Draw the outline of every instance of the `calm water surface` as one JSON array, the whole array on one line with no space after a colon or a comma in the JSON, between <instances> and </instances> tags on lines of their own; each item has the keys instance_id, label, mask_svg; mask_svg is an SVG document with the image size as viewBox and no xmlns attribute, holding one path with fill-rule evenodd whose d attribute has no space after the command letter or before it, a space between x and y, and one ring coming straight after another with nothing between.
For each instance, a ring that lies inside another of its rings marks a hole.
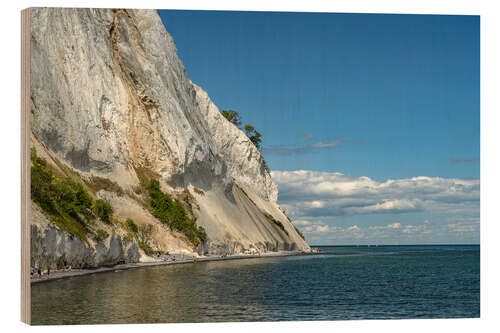
<instances>
[{"instance_id":1,"label":"calm water surface","mask_svg":"<svg viewBox=\"0 0 500 333\"><path fill-rule=\"evenodd\" d=\"M156 267L87 276L32 285L32 324L152 323L157 322L206 322L373 319L410 318L443 318L480 317L480 246L408 246L340 247L323 247L328 253L323 255L252 259Z\"/></svg>"}]
</instances>

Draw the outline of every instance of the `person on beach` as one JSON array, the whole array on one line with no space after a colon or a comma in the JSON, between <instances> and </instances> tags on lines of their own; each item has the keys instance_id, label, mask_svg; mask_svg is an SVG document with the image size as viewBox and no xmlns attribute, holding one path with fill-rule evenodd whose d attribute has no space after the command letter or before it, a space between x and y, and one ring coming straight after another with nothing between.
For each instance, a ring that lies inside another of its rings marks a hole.
<instances>
[{"instance_id":1,"label":"person on beach","mask_svg":"<svg viewBox=\"0 0 500 333\"><path fill-rule=\"evenodd\" d=\"M50 275L50 267L48 267L47 270L47 277L51 276Z\"/></svg>"},{"instance_id":2,"label":"person on beach","mask_svg":"<svg viewBox=\"0 0 500 333\"><path fill-rule=\"evenodd\" d=\"M41 279L41 269L39 266L37 269L38 277L38 279Z\"/></svg>"},{"instance_id":3,"label":"person on beach","mask_svg":"<svg viewBox=\"0 0 500 333\"><path fill-rule=\"evenodd\" d=\"M34 274L34 269L35 268L31 267L30 274L30 279L32 279Z\"/></svg>"}]
</instances>

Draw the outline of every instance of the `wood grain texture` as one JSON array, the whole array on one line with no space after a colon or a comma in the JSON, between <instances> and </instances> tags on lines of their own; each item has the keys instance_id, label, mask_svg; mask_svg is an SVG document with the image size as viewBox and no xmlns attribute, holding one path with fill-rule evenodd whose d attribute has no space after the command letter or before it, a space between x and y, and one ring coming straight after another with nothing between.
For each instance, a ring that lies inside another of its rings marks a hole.
<instances>
[{"instance_id":1,"label":"wood grain texture","mask_svg":"<svg viewBox=\"0 0 500 333\"><path fill-rule=\"evenodd\" d=\"M30 283L30 230L29 226L30 198L30 149L29 145L30 141L30 52L30 8L21 11L21 197L21 297L21 321L30 324L31 320L31 310Z\"/></svg>"}]
</instances>

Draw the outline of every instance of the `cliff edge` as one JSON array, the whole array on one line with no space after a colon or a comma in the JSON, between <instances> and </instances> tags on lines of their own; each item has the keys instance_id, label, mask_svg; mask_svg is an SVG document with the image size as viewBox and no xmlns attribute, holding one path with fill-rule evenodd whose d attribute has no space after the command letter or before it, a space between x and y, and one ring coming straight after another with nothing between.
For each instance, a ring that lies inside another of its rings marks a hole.
<instances>
[{"instance_id":1,"label":"cliff edge","mask_svg":"<svg viewBox=\"0 0 500 333\"><path fill-rule=\"evenodd\" d=\"M155 248L167 251L182 250L201 253L232 253L248 251L311 250L277 204L277 189L258 150L244 133L224 118L205 92L190 81L177 53L173 38L169 35L155 10L39 8L31 10L31 105L32 147L55 170L64 175L79 178L95 198L108 201L113 208L114 222L107 226L112 244L113 235L122 233L123 221L130 218L139 226L153 225L152 242ZM151 209L146 188L151 179L158 179L162 191L183 202L193 220L206 231L206 239L195 245L184 235L161 222ZM138 256L131 250L130 261ZM99 260L87 259L94 264L100 264ZM32 249L40 245L32 242Z\"/></svg>"}]
</instances>

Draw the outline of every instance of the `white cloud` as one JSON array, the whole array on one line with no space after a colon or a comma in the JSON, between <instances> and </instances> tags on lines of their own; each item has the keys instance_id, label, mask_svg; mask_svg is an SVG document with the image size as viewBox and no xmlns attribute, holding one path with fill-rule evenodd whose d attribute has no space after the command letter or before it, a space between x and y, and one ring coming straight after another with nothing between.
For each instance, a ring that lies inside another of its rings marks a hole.
<instances>
[{"instance_id":1,"label":"white cloud","mask_svg":"<svg viewBox=\"0 0 500 333\"><path fill-rule=\"evenodd\" d=\"M360 231L360 228L356 225L354 225L349 227L348 226L347 231L352 231L356 232Z\"/></svg>"},{"instance_id":2,"label":"white cloud","mask_svg":"<svg viewBox=\"0 0 500 333\"><path fill-rule=\"evenodd\" d=\"M293 223L294 225L299 226L304 226L311 225L311 222L306 220L294 220Z\"/></svg>"},{"instance_id":3,"label":"white cloud","mask_svg":"<svg viewBox=\"0 0 500 333\"><path fill-rule=\"evenodd\" d=\"M413 226L415 225L409 225L405 226L402 230L403 233L429 233L430 231L427 224L420 224L420 225Z\"/></svg>"},{"instance_id":4,"label":"white cloud","mask_svg":"<svg viewBox=\"0 0 500 333\"><path fill-rule=\"evenodd\" d=\"M380 226L371 226L367 229L374 230L388 230L392 229L393 230L399 229L401 228L401 224L400 222L396 222L391 224Z\"/></svg>"},{"instance_id":5,"label":"white cloud","mask_svg":"<svg viewBox=\"0 0 500 333\"><path fill-rule=\"evenodd\" d=\"M401 223L397 222L392 224L387 225L388 228L393 229L399 229L401 227Z\"/></svg>"},{"instance_id":6,"label":"white cloud","mask_svg":"<svg viewBox=\"0 0 500 333\"><path fill-rule=\"evenodd\" d=\"M321 226L317 226L315 231L318 232L328 232L329 230L329 226L327 225L323 225Z\"/></svg>"},{"instance_id":7,"label":"white cloud","mask_svg":"<svg viewBox=\"0 0 500 333\"><path fill-rule=\"evenodd\" d=\"M311 217L370 214L383 213L401 213L425 211L440 211L460 214L469 213L475 213L479 211L479 200L480 184L479 179L467 179L428 177L423 176L406 179L388 180L384 182L379 182L366 177L354 177L338 173L334 173L300 170L298 171L272 171L272 177L279 187L279 201L297 217L307 216Z\"/></svg>"}]
</instances>

